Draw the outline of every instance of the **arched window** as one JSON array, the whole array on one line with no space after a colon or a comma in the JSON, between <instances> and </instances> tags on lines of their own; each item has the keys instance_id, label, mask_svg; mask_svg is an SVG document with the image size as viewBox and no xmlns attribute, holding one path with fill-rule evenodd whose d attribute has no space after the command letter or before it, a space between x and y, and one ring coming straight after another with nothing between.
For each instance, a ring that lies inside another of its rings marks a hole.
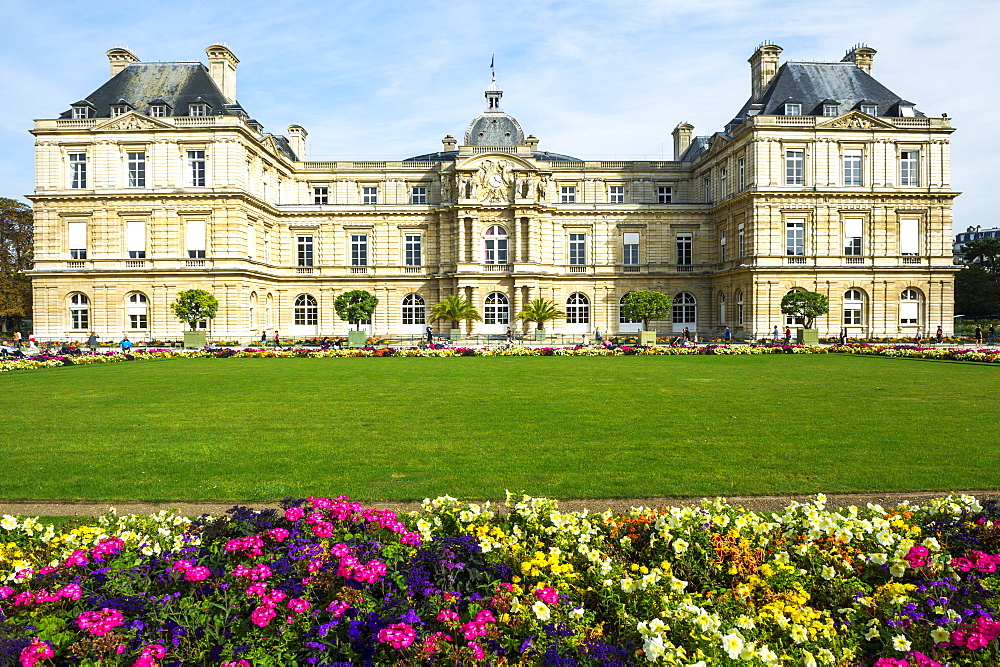
<instances>
[{"instance_id":1,"label":"arched window","mask_svg":"<svg viewBox=\"0 0 1000 667\"><path fill-rule=\"evenodd\" d=\"M265 328L269 329L273 327L273 294L267 293L265 300Z\"/></svg>"},{"instance_id":2,"label":"arched window","mask_svg":"<svg viewBox=\"0 0 1000 667\"><path fill-rule=\"evenodd\" d=\"M84 330L89 329L89 299L86 295L79 293L71 295L69 302L70 318L70 328L74 330Z\"/></svg>"},{"instance_id":3,"label":"arched window","mask_svg":"<svg viewBox=\"0 0 1000 667\"><path fill-rule=\"evenodd\" d=\"M590 321L589 315L590 307L589 297L581 293L572 293L566 301L566 324L574 324L589 325Z\"/></svg>"},{"instance_id":4,"label":"arched window","mask_svg":"<svg viewBox=\"0 0 1000 667\"><path fill-rule=\"evenodd\" d=\"M744 299L742 291L737 291L736 296L736 322L738 326L742 326L744 323Z\"/></svg>"},{"instance_id":5,"label":"arched window","mask_svg":"<svg viewBox=\"0 0 1000 667\"><path fill-rule=\"evenodd\" d=\"M484 250L484 264L508 264L508 235L507 231L504 227L497 225L493 225L488 228L485 233Z\"/></svg>"},{"instance_id":6,"label":"arched window","mask_svg":"<svg viewBox=\"0 0 1000 667\"><path fill-rule=\"evenodd\" d=\"M407 294L402 301L402 324L407 325L422 325L426 323L425 306L425 302L423 298L416 294Z\"/></svg>"},{"instance_id":7,"label":"arched window","mask_svg":"<svg viewBox=\"0 0 1000 667\"><path fill-rule=\"evenodd\" d=\"M505 325L509 324L509 300L505 294L498 292L493 292L487 295L484 304L484 314L483 323L489 325Z\"/></svg>"},{"instance_id":8,"label":"arched window","mask_svg":"<svg viewBox=\"0 0 1000 667\"><path fill-rule=\"evenodd\" d=\"M697 325L697 302L695 296L687 292L681 292L674 297L672 309L672 318L673 330L677 332L681 331L686 327L690 329L696 329Z\"/></svg>"},{"instance_id":9,"label":"arched window","mask_svg":"<svg viewBox=\"0 0 1000 667\"><path fill-rule=\"evenodd\" d=\"M314 326L318 324L318 308L315 298L307 294L303 294L296 297L293 309L293 322L295 326Z\"/></svg>"},{"instance_id":10,"label":"arched window","mask_svg":"<svg viewBox=\"0 0 1000 667\"><path fill-rule=\"evenodd\" d=\"M804 317L797 317L790 315L785 315L785 325L789 327L794 326L804 326ZM805 290L799 288L794 288L785 294L785 295L803 291Z\"/></svg>"},{"instance_id":11,"label":"arched window","mask_svg":"<svg viewBox=\"0 0 1000 667\"><path fill-rule=\"evenodd\" d=\"M859 326L863 325L864 302L864 293L858 289L848 289L843 296L843 326Z\"/></svg>"},{"instance_id":12,"label":"arched window","mask_svg":"<svg viewBox=\"0 0 1000 667\"><path fill-rule=\"evenodd\" d=\"M127 315L126 328L129 330L146 330L148 327L148 301L146 295L142 293L137 292L129 295L127 299L126 313Z\"/></svg>"},{"instance_id":13,"label":"arched window","mask_svg":"<svg viewBox=\"0 0 1000 667\"><path fill-rule=\"evenodd\" d=\"M720 292L718 296L719 314L719 323L724 325L727 321L726 302L726 298L724 293Z\"/></svg>"},{"instance_id":14,"label":"arched window","mask_svg":"<svg viewBox=\"0 0 1000 667\"><path fill-rule=\"evenodd\" d=\"M249 297L248 314L248 325L250 329L255 329L257 324L256 317L256 311L258 299L256 292L251 292Z\"/></svg>"},{"instance_id":15,"label":"arched window","mask_svg":"<svg viewBox=\"0 0 1000 667\"><path fill-rule=\"evenodd\" d=\"M920 314L920 293L915 288L908 288L901 293L900 300L900 325L918 325Z\"/></svg>"},{"instance_id":16,"label":"arched window","mask_svg":"<svg viewBox=\"0 0 1000 667\"><path fill-rule=\"evenodd\" d=\"M622 313L621 307L631 292L628 292L621 297L619 303L619 322L618 331L624 333L636 332L642 329L643 322L640 320L632 320Z\"/></svg>"}]
</instances>

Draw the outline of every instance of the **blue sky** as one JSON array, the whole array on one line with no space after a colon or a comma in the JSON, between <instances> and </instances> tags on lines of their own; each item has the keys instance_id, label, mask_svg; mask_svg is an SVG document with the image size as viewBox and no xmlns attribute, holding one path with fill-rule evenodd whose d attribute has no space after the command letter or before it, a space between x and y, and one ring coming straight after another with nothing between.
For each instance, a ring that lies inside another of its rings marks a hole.
<instances>
[{"instance_id":1,"label":"blue sky","mask_svg":"<svg viewBox=\"0 0 1000 667\"><path fill-rule=\"evenodd\" d=\"M204 47L225 41L239 58L238 99L271 132L283 134L288 124L301 123L309 133L309 159L399 159L439 149L445 133L461 138L469 121L483 109L491 55L495 53L497 78L504 90L504 109L540 140L540 148L588 159L657 159L671 156L670 131L681 121L693 122L699 135L720 130L749 96L749 55L765 39L784 47L783 60L836 61L854 43L863 42L878 50L872 72L882 83L932 117L947 113L958 130L952 137L953 186L964 193L954 206L956 227L997 225L997 161L1000 52L1000 3L976 0L963 2L842 0L838 3L732 0L674 0L497 2L429 1L418 3L223 0L123 3L3 0L4 38L0 49L0 196L23 197L33 189L32 118L53 118L108 79L107 48L127 44L143 60L205 61Z\"/></svg>"}]
</instances>

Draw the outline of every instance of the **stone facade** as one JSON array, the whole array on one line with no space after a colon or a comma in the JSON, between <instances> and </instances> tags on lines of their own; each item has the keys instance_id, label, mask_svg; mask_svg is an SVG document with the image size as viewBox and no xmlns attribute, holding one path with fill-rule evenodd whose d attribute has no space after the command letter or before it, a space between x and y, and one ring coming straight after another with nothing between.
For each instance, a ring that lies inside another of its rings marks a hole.
<instances>
[{"instance_id":1,"label":"stone facade","mask_svg":"<svg viewBox=\"0 0 1000 667\"><path fill-rule=\"evenodd\" d=\"M831 313L817 322L821 335L893 336L952 329L953 282L949 118L926 118L898 97L895 102L827 98L814 112L790 95L779 114L770 109L796 64L776 65L781 48L764 44L751 59L753 97L725 131L701 138L684 122L674 130L674 161L588 161L537 151L537 141L499 108L502 92L494 82L487 91L488 109L475 119L461 146L449 134L439 152L400 161L313 162L305 160L306 130L292 125L286 138L265 133L235 102L237 59L222 44L208 47L209 65L141 62L123 48L109 51L112 80L60 118L36 121L35 260L35 333L41 339L81 339L92 330L105 338L178 339L183 326L168 309L180 289L204 288L220 299L220 314L208 325L214 338L249 340L278 328L284 337L345 335L349 327L333 312L334 297L347 290L368 289L380 302L368 330L377 335L417 335L426 327L424 311L451 293L467 296L486 318L472 332L502 333L527 301L541 296L569 314L548 326L555 333L626 333L640 328L619 318L619 302L630 290L656 289L676 298L673 321L655 323L661 334L685 328L712 336L731 326L737 338L756 338L787 324L778 303L793 288L827 293ZM203 77L213 88L170 99L156 92L156 76L187 66L189 89ZM863 46L838 63L826 63L888 93L868 75L874 50Z\"/></svg>"}]
</instances>

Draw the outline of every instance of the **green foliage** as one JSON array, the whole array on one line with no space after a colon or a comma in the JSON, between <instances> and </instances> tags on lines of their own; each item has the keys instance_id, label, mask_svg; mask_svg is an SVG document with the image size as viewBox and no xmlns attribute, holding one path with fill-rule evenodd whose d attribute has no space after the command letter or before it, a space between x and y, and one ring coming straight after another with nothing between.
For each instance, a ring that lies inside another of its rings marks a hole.
<instances>
[{"instance_id":1,"label":"green foliage","mask_svg":"<svg viewBox=\"0 0 1000 667\"><path fill-rule=\"evenodd\" d=\"M179 292L176 301L171 304L171 308L177 317L190 325L191 329L195 330L196 324L200 321L214 318L218 312L219 304L216 298L209 292L198 288Z\"/></svg>"},{"instance_id":2,"label":"green foliage","mask_svg":"<svg viewBox=\"0 0 1000 667\"><path fill-rule=\"evenodd\" d=\"M1000 317L1000 273L991 272L985 265L975 264L969 264L955 275L955 315L963 315L970 320L982 320Z\"/></svg>"},{"instance_id":3,"label":"green foliage","mask_svg":"<svg viewBox=\"0 0 1000 667\"><path fill-rule=\"evenodd\" d=\"M482 319L478 311L472 303L463 297L456 295L451 295L432 307L430 315L430 321L449 320L452 322L452 328L458 328L459 322L472 320L481 321Z\"/></svg>"},{"instance_id":4,"label":"green foliage","mask_svg":"<svg viewBox=\"0 0 1000 667\"><path fill-rule=\"evenodd\" d=\"M812 329L816 318L829 312L829 299L824 295L816 292L804 291L795 291L785 295L781 300L781 313L803 319L804 327L808 329Z\"/></svg>"},{"instance_id":5,"label":"green foliage","mask_svg":"<svg viewBox=\"0 0 1000 667\"><path fill-rule=\"evenodd\" d=\"M369 320L374 312L378 304L378 299L369 292L362 290L352 290L339 295L334 302L334 308L341 320L354 324Z\"/></svg>"},{"instance_id":6,"label":"green foliage","mask_svg":"<svg viewBox=\"0 0 1000 667\"><path fill-rule=\"evenodd\" d=\"M536 323L538 329L543 328L543 323L557 319L566 315L563 311L557 309L553 303L542 298L538 298L533 300L528 304L516 315L516 319L528 322L532 322Z\"/></svg>"},{"instance_id":7,"label":"green foliage","mask_svg":"<svg viewBox=\"0 0 1000 667\"><path fill-rule=\"evenodd\" d=\"M1000 271L1000 238L984 238L968 241L963 244L963 249L964 259L967 264L974 264L981 265L989 271L994 272Z\"/></svg>"},{"instance_id":8,"label":"green foliage","mask_svg":"<svg viewBox=\"0 0 1000 667\"><path fill-rule=\"evenodd\" d=\"M650 321L667 319L671 317L672 299L668 296L660 292L648 290L642 290L628 293L621 305L621 314L629 320L641 320L643 324L643 329L648 330Z\"/></svg>"},{"instance_id":9,"label":"green foliage","mask_svg":"<svg viewBox=\"0 0 1000 667\"><path fill-rule=\"evenodd\" d=\"M25 272L33 268L33 214L30 205L8 198L0 198L0 330L10 330L18 327L21 319L30 318L32 313L32 300L30 280Z\"/></svg>"}]
</instances>

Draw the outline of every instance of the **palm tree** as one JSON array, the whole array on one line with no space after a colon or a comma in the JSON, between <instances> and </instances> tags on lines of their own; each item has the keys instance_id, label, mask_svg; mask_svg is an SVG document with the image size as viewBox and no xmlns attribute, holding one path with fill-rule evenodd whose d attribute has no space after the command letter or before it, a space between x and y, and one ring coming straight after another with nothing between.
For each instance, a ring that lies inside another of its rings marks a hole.
<instances>
[{"instance_id":1,"label":"palm tree","mask_svg":"<svg viewBox=\"0 0 1000 667\"><path fill-rule=\"evenodd\" d=\"M472 303L463 297L456 295L452 295L447 297L442 301L433 306L431 310L431 321L446 320L451 320L453 329L459 328L459 322L469 320L481 321L482 319L478 311Z\"/></svg>"},{"instance_id":2,"label":"palm tree","mask_svg":"<svg viewBox=\"0 0 1000 667\"><path fill-rule=\"evenodd\" d=\"M532 322L536 322L538 330L542 328L543 323L565 316L564 312L557 309L553 303L542 298L538 298L533 300L527 305L517 314L516 318L523 321Z\"/></svg>"}]
</instances>

